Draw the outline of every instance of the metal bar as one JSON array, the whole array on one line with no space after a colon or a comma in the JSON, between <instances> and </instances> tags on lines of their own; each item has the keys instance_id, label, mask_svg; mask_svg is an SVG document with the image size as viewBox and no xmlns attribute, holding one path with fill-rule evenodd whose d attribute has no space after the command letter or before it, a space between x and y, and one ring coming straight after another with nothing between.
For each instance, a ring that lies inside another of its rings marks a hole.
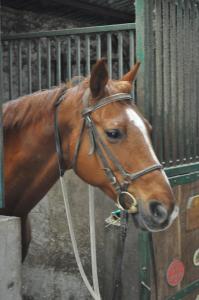
<instances>
[{"instance_id":1,"label":"metal bar","mask_svg":"<svg viewBox=\"0 0 199 300\"><path fill-rule=\"evenodd\" d=\"M164 155L163 154L163 135L164 125L163 118L165 118L164 112L163 109L164 105L163 98L164 94L163 93L163 74L162 70L163 64L163 51L162 47L163 43L162 30L163 30L162 17L162 4L159 0L155 0L156 14L155 31L156 37L155 41L156 47L156 102L154 106L154 108L156 108L154 115L154 127L157 128L154 132L153 136L154 144L156 151L158 154L160 161L163 162Z\"/></svg>"},{"instance_id":2,"label":"metal bar","mask_svg":"<svg viewBox=\"0 0 199 300\"><path fill-rule=\"evenodd\" d=\"M170 67L171 63L170 58L170 37L169 10L168 8L169 4L168 0L164 0L166 1L162 1L163 22L162 23L162 34L163 38L162 53L161 62L162 66L161 67L163 75L163 83L161 89L163 90L162 94L163 98L163 108L162 112L163 122L163 131L162 133L164 141L164 160L166 164L166 166L169 166L170 162L171 154L170 156L171 143L168 142L168 138L171 137L171 127L170 122L171 114L170 107L171 89L170 82L171 84L170 77ZM159 21L161 22L161 20L159 17ZM160 99L157 101L160 101L161 97Z\"/></svg>"},{"instance_id":3,"label":"metal bar","mask_svg":"<svg viewBox=\"0 0 199 300\"><path fill-rule=\"evenodd\" d=\"M123 36L122 32L119 32L118 35L118 71L119 79L121 79L123 75Z\"/></svg>"},{"instance_id":4,"label":"metal bar","mask_svg":"<svg viewBox=\"0 0 199 300\"><path fill-rule=\"evenodd\" d=\"M190 81L189 76L190 78L189 69L189 44L189 34L190 36L189 29L189 16L188 5L187 1L184 1L184 30L183 34L184 38L184 54L183 52L184 60L184 73L183 71L184 76L184 80L183 84L184 88L184 136L185 140L184 147L185 156L184 158L184 162L187 163L190 161L190 134L189 130L190 126L190 106L189 101L186 100L189 99L190 91Z\"/></svg>"},{"instance_id":5,"label":"metal bar","mask_svg":"<svg viewBox=\"0 0 199 300\"><path fill-rule=\"evenodd\" d=\"M67 79L70 80L71 80L72 76L71 63L71 39L69 36L67 39Z\"/></svg>"},{"instance_id":6,"label":"metal bar","mask_svg":"<svg viewBox=\"0 0 199 300\"><path fill-rule=\"evenodd\" d=\"M146 74L145 73L145 49L146 51L145 44L145 36L146 32L145 31L146 27L145 20L146 22L145 16L146 18L145 11L147 4L145 0L136 0L135 6L136 8L136 54L137 60L141 61L141 67L139 71L137 82L137 96L138 104L144 112L145 106L145 78ZM150 285L150 260L149 237L149 233L145 232L140 232L138 238L139 267L139 280L140 288L139 286L140 291L139 300L148 300L151 298ZM133 34L131 32L131 44L134 44L133 38ZM132 50L130 47L130 51Z\"/></svg>"},{"instance_id":7,"label":"metal bar","mask_svg":"<svg viewBox=\"0 0 199 300\"><path fill-rule=\"evenodd\" d=\"M141 66L140 66L137 78L137 91L136 89L137 95L137 103L141 110L144 112L145 103L145 87L144 89L145 81L145 17L144 19L145 13L145 2L144 0L138 1L140 0L136 0L136 6L135 4L136 12L136 56L137 60L141 62Z\"/></svg>"},{"instance_id":8,"label":"metal bar","mask_svg":"<svg viewBox=\"0 0 199 300\"><path fill-rule=\"evenodd\" d=\"M28 92L31 93L32 93L32 66L31 61L32 51L31 47L32 49L32 45L31 40L28 40Z\"/></svg>"},{"instance_id":9,"label":"metal bar","mask_svg":"<svg viewBox=\"0 0 199 300\"><path fill-rule=\"evenodd\" d=\"M144 82L144 86L145 92L144 97L144 109L145 115L152 123L153 121L152 116L154 112L155 108L154 106L153 108L153 102L155 98L155 70L154 47L155 41L154 43L153 26L153 15L154 5L153 1L149 0L145 5L145 33L144 37L145 41L145 50L144 48L145 54L145 59Z\"/></svg>"},{"instance_id":10,"label":"metal bar","mask_svg":"<svg viewBox=\"0 0 199 300\"><path fill-rule=\"evenodd\" d=\"M151 295L150 286L150 258L149 239L149 233L147 232L140 232L138 236L139 265L139 272L140 292L140 300L149 300Z\"/></svg>"},{"instance_id":11,"label":"metal bar","mask_svg":"<svg viewBox=\"0 0 199 300\"><path fill-rule=\"evenodd\" d=\"M171 177L169 179L171 186L183 185L184 184L192 183L196 181L199 181L199 172L193 172L195 173L191 173L177 176Z\"/></svg>"},{"instance_id":12,"label":"metal bar","mask_svg":"<svg viewBox=\"0 0 199 300\"><path fill-rule=\"evenodd\" d=\"M18 81L19 79L18 92L19 96L23 95L22 94L22 52L21 54L22 46L21 41L19 41L18 46Z\"/></svg>"},{"instance_id":13,"label":"metal bar","mask_svg":"<svg viewBox=\"0 0 199 300\"><path fill-rule=\"evenodd\" d=\"M47 41L47 85L50 90L51 87L51 41L49 38Z\"/></svg>"},{"instance_id":14,"label":"metal bar","mask_svg":"<svg viewBox=\"0 0 199 300\"><path fill-rule=\"evenodd\" d=\"M61 43L59 39L56 42L56 83L58 86L61 82Z\"/></svg>"},{"instance_id":15,"label":"metal bar","mask_svg":"<svg viewBox=\"0 0 199 300\"><path fill-rule=\"evenodd\" d=\"M3 166L3 126L2 110L3 100L3 48L1 39L1 35L0 37L0 207L1 209L4 205L4 191ZM0 36L1 34L1 16L0 18Z\"/></svg>"},{"instance_id":16,"label":"metal bar","mask_svg":"<svg viewBox=\"0 0 199 300\"><path fill-rule=\"evenodd\" d=\"M197 280L193 282L179 291L174 295L167 298L166 300L178 300L182 299L187 295L188 295L194 291L199 288L199 280Z\"/></svg>"},{"instance_id":17,"label":"metal bar","mask_svg":"<svg viewBox=\"0 0 199 300\"><path fill-rule=\"evenodd\" d=\"M198 86L199 78L199 21L198 23L199 17L199 3L196 7L195 5L195 31L194 35L195 41L195 56L194 54L195 60L195 66L196 70L195 75L195 82L196 92L195 90L196 98L196 107L199 107L199 84ZM196 135L196 139L195 144L197 156L196 154L196 160L198 160L199 158L199 114L197 109L196 116L196 130L197 134Z\"/></svg>"},{"instance_id":18,"label":"metal bar","mask_svg":"<svg viewBox=\"0 0 199 300\"><path fill-rule=\"evenodd\" d=\"M111 33L108 33L107 36L107 51L108 67L109 77L111 80L112 76L112 37Z\"/></svg>"},{"instance_id":19,"label":"metal bar","mask_svg":"<svg viewBox=\"0 0 199 300\"><path fill-rule=\"evenodd\" d=\"M135 61L135 31L131 30L129 32L129 69L131 69ZM132 87L132 91L134 94L135 99L137 99L136 93L136 89L135 82L134 80Z\"/></svg>"},{"instance_id":20,"label":"metal bar","mask_svg":"<svg viewBox=\"0 0 199 300\"><path fill-rule=\"evenodd\" d=\"M92 27L78 28L61 30L57 30L40 32L20 33L21 34L4 35L2 36L2 40L11 40L28 39L46 37L66 36L67 35L75 35L93 33L97 33L118 31L135 29L135 23L127 23L125 24L121 24Z\"/></svg>"},{"instance_id":21,"label":"metal bar","mask_svg":"<svg viewBox=\"0 0 199 300\"><path fill-rule=\"evenodd\" d=\"M10 42L9 43L9 99L12 99L13 97L13 82L12 78L13 74L13 45L12 41Z\"/></svg>"},{"instance_id":22,"label":"metal bar","mask_svg":"<svg viewBox=\"0 0 199 300\"><path fill-rule=\"evenodd\" d=\"M90 73L90 58L91 60L90 55L90 36L88 35L86 35L86 41L85 39L86 47L86 75L89 75Z\"/></svg>"},{"instance_id":23,"label":"metal bar","mask_svg":"<svg viewBox=\"0 0 199 300\"><path fill-rule=\"evenodd\" d=\"M177 141L178 124L178 120L179 116L176 112L176 107L178 107L177 86L177 56L176 47L177 49L176 41L177 33L176 24L176 20L177 8L176 3L171 1L169 4L170 12L170 67L170 73L171 71L170 79L171 77L170 84L171 95L170 99L171 115L170 121L171 145L172 145L170 157L170 162L171 160L173 165L177 163L178 155L177 146L176 139Z\"/></svg>"},{"instance_id":24,"label":"metal bar","mask_svg":"<svg viewBox=\"0 0 199 300\"><path fill-rule=\"evenodd\" d=\"M129 68L131 68L135 61L135 32L132 30L130 30L129 33Z\"/></svg>"},{"instance_id":25,"label":"metal bar","mask_svg":"<svg viewBox=\"0 0 199 300\"><path fill-rule=\"evenodd\" d=\"M185 157L184 148L184 106L184 86L183 82L184 62L184 41L183 43L184 37L183 35L184 31L183 16L183 12L181 0L179 0L177 4L178 4L177 9L177 53L181 53L181 55L177 55L177 71L178 83L177 87L178 91L178 104L177 108L178 112L178 127L177 144L180 145L179 150L179 154L178 154L180 162L184 164L184 155Z\"/></svg>"},{"instance_id":26,"label":"metal bar","mask_svg":"<svg viewBox=\"0 0 199 300\"><path fill-rule=\"evenodd\" d=\"M37 43L37 67L38 83L38 90L41 90L41 43L40 38Z\"/></svg>"},{"instance_id":27,"label":"metal bar","mask_svg":"<svg viewBox=\"0 0 199 300\"><path fill-rule=\"evenodd\" d=\"M168 177L170 177L186 174L194 172L198 172L199 170L199 162L195 162L195 163L184 164L182 165L174 166L167 168L164 169Z\"/></svg>"},{"instance_id":28,"label":"metal bar","mask_svg":"<svg viewBox=\"0 0 199 300\"><path fill-rule=\"evenodd\" d=\"M193 108L194 108L198 107L197 94L197 68L199 68L199 64L197 60L197 41L199 32L197 32L197 24L196 22L198 21L196 13L196 6L194 6L193 9L193 13L192 32L191 36L192 42L192 70L193 80L192 78L193 84ZM197 131L197 119L198 111L197 109L193 109L193 130L192 134L193 142L193 157L196 162L199 157L197 157L199 146L197 142L197 137L199 133Z\"/></svg>"},{"instance_id":29,"label":"metal bar","mask_svg":"<svg viewBox=\"0 0 199 300\"><path fill-rule=\"evenodd\" d=\"M97 34L96 39L97 46L96 47L97 59L98 61L101 57L101 35L99 34Z\"/></svg>"},{"instance_id":30,"label":"metal bar","mask_svg":"<svg viewBox=\"0 0 199 300\"><path fill-rule=\"evenodd\" d=\"M80 38L78 35L76 38L76 49L77 53L76 51L77 57L76 55L77 61L77 75L80 76L81 74L81 52L80 45L81 47L80 42Z\"/></svg>"},{"instance_id":31,"label":"metal bar","mask_svg":"<svg viewBox=\"0 0 199 300\"><path fill-rule=\"evenodd\" d=\"M196 112L197 110L195 108L196 101L195 100L195 74L196 72L194 62L194 57L195 51L194 53L195 48L193 32L194 30L194 7L191 1L190 3L190 7L189 11L190 17L190 48L191 46L190 53L190 84L191 82L190 90L191 104L191 108L192 108L190 113L191 115L191 126L190 130L191 138L191 154L190 161L195 161L196 152L195 151L195 138L197 134L198 133L194 131L196 120Z\"/></svg>"}]
</instances>

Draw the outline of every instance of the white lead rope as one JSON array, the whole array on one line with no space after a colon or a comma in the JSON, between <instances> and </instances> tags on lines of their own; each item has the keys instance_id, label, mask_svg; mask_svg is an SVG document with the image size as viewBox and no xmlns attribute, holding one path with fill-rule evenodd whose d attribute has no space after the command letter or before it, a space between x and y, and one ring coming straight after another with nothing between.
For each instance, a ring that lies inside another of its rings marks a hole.
<instances>
[{"instance_id":1,"label":"white lead rope","mask_svg":"<svg viewBox=\"0 0 199 300\"><path fill-rule=\"evenodd\" d=\"M93 280L95 288L95 291L90 284L83 268L79 254L79 253L75 236L71 213L70 210L68 195L63 179L63 177L60 177L60 180L61 186L64 202L67 219L69 230L71 240L76 261L82 278L93 299L97 300L101 300L100 293L99 295L99 290L98 279L96 279L97 271L96 254L95 252L94 257L92 254L92 262L95 261L94 264L95 266L92 265ZM96 251L96 247L95 242L91 244L95 244L94 245ZM91 248L91 254L93 251L91 246ZM91 220L90 223L91 225ZM95 233L94 236L95 238ZM92 240L92 235L91 238Z\"/></svg>"},{"instance_id":2,"label":"white lead rope","mask_svg":"<svg viewBox=\"0 0 199 300\"><path fill-rule=\"evenodd\" d=\"M100 295L98 277L97 266L96 247L96 243L95 224L95 213L94 208L95 210L94 199L94 189L93 187L89 185L88 187L89 195L89 211L90 229L90 235L91 253L91 258L92 272L93 284L95 293L98 295L99 299L101 298Z\"/></svg>"}]
</instances>

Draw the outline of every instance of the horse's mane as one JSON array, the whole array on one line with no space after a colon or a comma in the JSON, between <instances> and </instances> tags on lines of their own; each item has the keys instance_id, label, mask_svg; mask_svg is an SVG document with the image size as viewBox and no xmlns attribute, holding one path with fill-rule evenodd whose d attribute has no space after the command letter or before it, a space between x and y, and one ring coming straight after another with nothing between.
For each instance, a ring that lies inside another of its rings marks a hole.
<instances>
[{"instance_id":1,"label":"horse's mane","mask_svg":"<svg viewBox=\"0 0 199 300\"><path fill-rule=\"evenodd\" d=\"M74 77L71 81L49 90L41 90L31 94L23 96L15 100L10 101L6 102L3 106L3 124L4 130L7 130L15 128L22 128L30 123L35 122L39 120L44 119L50 115L53 116L54 109L54 105L57 100L66 90L74 87L85 79L82 77Z\"/></svg>"},{"instance_id":2,"label":"horse's mane","mask_svg":"<svg viewBox=\"0 0 199 300\"><path fill-rule=\"evenodd\" d=\"M45 121L49 116L53 118L55 103L60 96L68 90L72 89L81 83L85 83L85 87L88 87L88 79L81 76L74 76L72 80L66 83L48 90L41 90L29 95L26 95L15 100L10 101L6 102L3 106L3 126L5 131L7 130L20 128L24 127L41 119ZM130 83L123 81L114 81L114 80L110 82L112 86L116 85L121 87L127 91L130 89Z\"/></svg>"},{"instance_id":3,"label":"horse's mane","mask_svg":"<svg viewBox=\"0 0 199 300\"><path fill-rule=\"evenodd\" d=\"M63 87L56 87L55 89L39 91L29 95L26 95L15 100L7 102L3 105L3 125L5 130L16 128L21 128L27 125L31 122L34 122L42 118L44 118L52 112L54 103L61 93Z\"/></svg>"}]
</instances>

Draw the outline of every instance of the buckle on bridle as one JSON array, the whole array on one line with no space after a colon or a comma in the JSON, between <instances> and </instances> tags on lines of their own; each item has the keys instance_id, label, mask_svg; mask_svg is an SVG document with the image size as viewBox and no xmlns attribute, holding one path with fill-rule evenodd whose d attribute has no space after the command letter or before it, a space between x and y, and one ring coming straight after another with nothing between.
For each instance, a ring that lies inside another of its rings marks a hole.
<instances>
[{"instance_id":1,"label":"buckle on bridle","mask_svg":"<svg viewBox=\"0 0 199 300\"><path fill-rule=\"evenodd\" d=\"M118 196L117 199L117 205L116 203L117 207L121 210L125 210L129 212L127 213L131 213L133 214L138 212L138 204L136 199L132 194L127 191L121 191ZM122 200L122 196L125 196L123 195L130 197L128 198L131 200L131 204L129 200L129 203L127 203L125 202L123 198Z\"/></svg>"}]
</instances>

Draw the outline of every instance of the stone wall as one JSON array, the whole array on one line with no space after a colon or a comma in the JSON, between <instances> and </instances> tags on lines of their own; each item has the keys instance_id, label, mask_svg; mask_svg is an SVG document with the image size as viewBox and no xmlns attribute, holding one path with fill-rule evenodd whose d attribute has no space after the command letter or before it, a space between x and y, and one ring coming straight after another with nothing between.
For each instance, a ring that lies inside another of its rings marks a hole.
<instances>
[{"instance_id":1,"label":"stone wall","mask_svg":"<svg viewBox=\"0 0 199 300\"><path fill-rule=\"evenodd\" d=\"M21 241L21 234L20 219L15 217L0 216L0 300L21 300Z\"/></svg>"}]
</instances>

